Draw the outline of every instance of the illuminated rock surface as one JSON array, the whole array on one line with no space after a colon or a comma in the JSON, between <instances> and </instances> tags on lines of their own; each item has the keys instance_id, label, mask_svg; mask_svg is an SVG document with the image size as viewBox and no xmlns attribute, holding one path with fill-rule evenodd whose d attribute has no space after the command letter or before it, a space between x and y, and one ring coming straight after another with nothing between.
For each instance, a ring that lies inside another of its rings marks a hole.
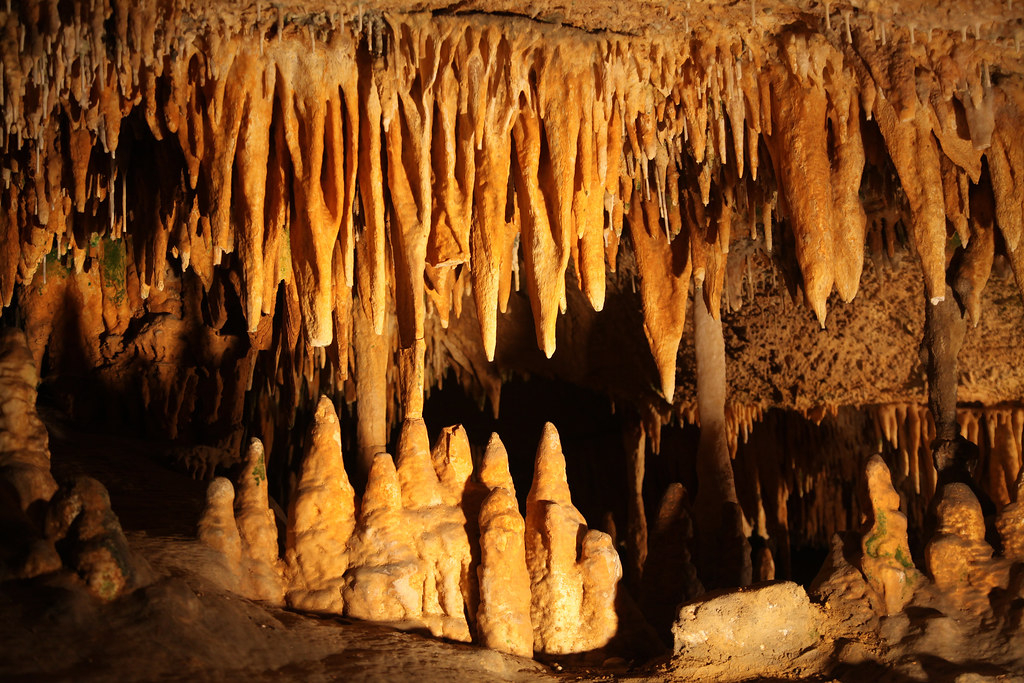
<instances>
[{"instance_id":1,"label":"illuminated rock surface","mask_svg":"<svg viewBox=\"0 0 1024 683\"><path fill-rule=\"evenodd\" d=\"M1011 675L1024 669L1020 647L1024 353L1020 291L1024 290L1024 6L1017 0L852 2L491 0L351 3L25 0L0 6L0 580L11 663L0 662L0 677L117 677L533 679L544 672L519 655L578 669L570 675L877 680L880 666L907 680ZM690 647L660 669L646 661L701 619L746 625L697 658ZM441 644L353 623L363 620L472 645ZM784 639L755 653L738 643L761 641L783 621ZM792 582L733 589L773 577L808 584L812 604Z\"/></svg>"}]
</instances>

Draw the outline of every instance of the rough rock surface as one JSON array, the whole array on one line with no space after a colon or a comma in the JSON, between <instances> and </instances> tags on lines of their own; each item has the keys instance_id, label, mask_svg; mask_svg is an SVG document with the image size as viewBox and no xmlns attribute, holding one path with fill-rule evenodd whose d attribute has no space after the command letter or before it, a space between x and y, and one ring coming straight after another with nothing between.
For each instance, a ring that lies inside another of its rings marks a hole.
<instances>
[{"instance_id":1,"label":"rough rock surface","mask_svg":"<svg viewBox=\"0 0 1024 683\"><path fill-rule=\"evenodd\" d=\"M766 676L791 669L801 655L820 644L822 616L819 609L811 604L805 591L797 584L785 582L718 593L683 605L673 629L675 655L673 665L677 671L688 668L692 673L721 680L744 680L754 671Z\"/></svg>"}]
</instances>

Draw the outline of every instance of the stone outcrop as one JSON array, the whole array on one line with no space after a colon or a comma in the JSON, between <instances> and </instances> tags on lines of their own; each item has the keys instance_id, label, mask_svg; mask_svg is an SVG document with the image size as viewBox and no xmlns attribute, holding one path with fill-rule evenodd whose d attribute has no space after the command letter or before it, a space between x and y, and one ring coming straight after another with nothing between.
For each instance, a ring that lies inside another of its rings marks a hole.
<instances>
[{"instance_id":1,"label":"stone outcrop","mask_svg":"<svg viewBox=\"0 0 1024 683\"><path fill-rule=\"evenodd\" d=\"M65 566L75 572L84 582L90 593L103 600L110 601L145 584L150 579L148 567L138 560L129 545L116 515L111 508L109 495L102 483L90 477L78 476L71 483L60 488L48 507L46 526L47 536L58 544Z\"/></svg>"},{"instance_id":2,"label":"stone outcrop","mask_svg":"<svg viewBox=\"0 0 1024 683\"><path fill-rule=\"evenodd\" d=\"M671 666L678 673L686 672L723 681L748 679L753 671L765 676L793 669L799 656L821 643L822 617L819 609L811 604L804 589L790 581L712 594L682 606L673 629L675 655Z\"/></svg>"}]
</instances>

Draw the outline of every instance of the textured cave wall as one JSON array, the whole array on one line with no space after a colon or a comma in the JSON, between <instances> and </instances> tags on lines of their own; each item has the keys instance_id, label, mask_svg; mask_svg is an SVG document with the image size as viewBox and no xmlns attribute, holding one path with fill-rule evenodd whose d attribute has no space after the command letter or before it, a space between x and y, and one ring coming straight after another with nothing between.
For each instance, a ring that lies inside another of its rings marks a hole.
<instances>
[{"instance_id":1,"label":"textured cave wall","mask_svg":"<svg viewBox=\"0 0 1024 683\"><path fill-rule=\"evenodd\" d=\"M934 489L921 343L927 306L951 290L970 322L959 368L962 431L983 446L978 475L993 498L1006 496L1020 463L1020 428L1012 406L1022 399L1020 234L1024 224L1022 10L1015 2L958 3L954 11L919 3L632 3L422 4L414 14L386 1L323 9L310 4L89 3L30 1L2 14L0 278L4 323L24 327L50 396L74 416L160 437L176 459L204 477L237 463L251 435L266 444L275 498L288 498L306 427L321 392L342 408L346 446L367 474L376 452L396 443L394 427L423 411L424 394L448 376L491 411L500 411L502 383L515 376L541 376L601 394L644 430L639 452L658 453L663 425L698 422L691 306L705 306L723 321L731 455L751 432L762 455L737 455L734 465L746 532L779 536L781 510L796 500L801 539L818 542L856 522L854 504L831 510L805 493L816 486L843 493L858 460L886 445L898 481L920 510ZM863 407L844 427L855 447L822 446L786 420L829 420ZM773 418L754 431L765 410L799 410L805 417ZM693 444L677 441L674 466L687 469ZM652 520L661 490L645 496Z\"/></svg>"}]
</instances>

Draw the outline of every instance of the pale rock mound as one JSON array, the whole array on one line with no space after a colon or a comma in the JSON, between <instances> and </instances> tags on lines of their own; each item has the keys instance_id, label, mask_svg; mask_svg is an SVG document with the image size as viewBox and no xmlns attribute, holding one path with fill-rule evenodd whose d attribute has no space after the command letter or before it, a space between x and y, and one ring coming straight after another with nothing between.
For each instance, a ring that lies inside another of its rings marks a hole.
<instances>
[{"instance_id":1,"label":"pale rock mound","mask_svg":"<svg viewBox=\"0 0 1024 683\"><path fill-rule=\"evenodd\" d=\"M907 518L899 509L900 497L893 487L889 470L882 458L876 454L867 463L865 475L867 496L870 512L870 525L863 535L861 569L868 582L881 597L884 614L893 614L901 611L911 599L923 577L912 562L907 535Z\"/></svg>"},{"instance_id":2,"label":"pale rock mound","mask_svg":"<svg viewBox=\"0 0 1024 683\"><path fill-rule=\"evenodd\" d=\"M675 655L671 667L676 674L692 669L703 680L745 680L754 675L764 676L793 670L798 657L806 653L809 661L815 656L809 651L819 645L822 616L820 610L811 604L805 591L795 583L785 582L725 592L683 605L673 629Z\"/></svg>"},{"instance_id":3,"label":"pale rock mound","mask_svg":"<svg viewBox=\"0 0 1024 683\"><path fill-rule=\"evenodd\" d=\"M557 432L549 422L546 426L537 452L533 483L527 501L526 532L526 559L531 579L532 598L531 614L534 630L534 651L546 654L584 653L598 650L607 645L616 632L618 623L615 607L617 584L622 575L621 563L608 534L588 529L584 518L572 504L566 478L565 463Z\"/></svg>"},{"instance_id":4,"label":"pale rock mound","mask_svg":"<svg viewBox=\"0 0 1024 683\"><path fill-rule=\"evenodd\" d=\"M288 604L295 608L312 611L341 614L344 606L343 596L344 574L348 567L348 544L355 527L355 492L349 481L342 457L340 426L333 404L327 397L321 397L314 416L298 486L288 518L286 561L289 587L286 596Z\"/></svg>"}]
</instances>

